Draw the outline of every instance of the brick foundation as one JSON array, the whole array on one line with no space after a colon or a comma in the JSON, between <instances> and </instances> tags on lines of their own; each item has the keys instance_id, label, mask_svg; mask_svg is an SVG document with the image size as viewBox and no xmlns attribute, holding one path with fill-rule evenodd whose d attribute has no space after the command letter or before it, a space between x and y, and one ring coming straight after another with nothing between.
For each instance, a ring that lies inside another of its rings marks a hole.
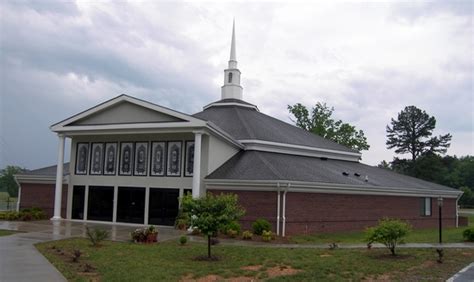
<instances>
[{"instance_id":1,"label":"brick foundation","mask_svg":"<svg viewBox=\"0 0 474 282\"><path fill-rule=\"evenodd\" d=\"M53 217L54 210L55 184L39 184L21 183L21 188L20 209L27 208L38 207L44 210L47 215L47 219ZM62 198L61 213L61 217L66 219L67 199L67 185L63 185Z\"/></svg>"},{"instance_id":2,"label":"brick foundation","mask_svg":"<svg viewBox=\"0 0 474 282\"><path fill-rule=\"evenodd\" d=\"M286 198L286 235L364 230L365 227L376 225L379 219L386 217L406 220L415 228L434 228L438 226L438 213L437 198L432 198L432 216L421 216L421 197L353 195L288 192ZM240 204L247 210L246 214L241 221L244 229L249 229L253 221L258 218L265 218L273 224L273 231L276 231L277 192L228 191L222 190L212 190L211 192L216 194L223 193L233 193L238 195ZM453 227L456 223L455 199L444 199L443 212L443 227ZM283 193L281 193L281 201L283 198Z\"/></svg>"}]
</instances>

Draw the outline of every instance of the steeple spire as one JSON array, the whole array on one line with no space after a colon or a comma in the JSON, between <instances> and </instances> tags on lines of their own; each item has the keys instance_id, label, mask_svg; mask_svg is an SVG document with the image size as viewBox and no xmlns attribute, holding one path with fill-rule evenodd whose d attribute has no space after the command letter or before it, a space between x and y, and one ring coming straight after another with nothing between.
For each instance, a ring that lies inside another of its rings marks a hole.
<instances>
[{"instance_id":1,"label":"steeple spire","mask_svg":"<svg viewBox=\"0 0 474 282\"><path fill-rule=\"evenodd\" d=\"M228 64L228 68L224 70L224 84L221 88L221 99L237 99L242 100L242 93L243 89L240 83L240 77L241 73L239 69L237 69L236 51L235 28L235 18L233 22L231 45L230 58Z\"/></svg>"},{"instance_id":2,"label":"steeple spire","mask_svg":"<svg viewBox=\"0 0 474 282\"><path fill-rule=\"evenodd\" d=\"M232 68L237 68L236 52L236 48L235 31L235 18L233 22L232 36L231 47L229 63L229 69Z\"/></svg>"}]
</instances>

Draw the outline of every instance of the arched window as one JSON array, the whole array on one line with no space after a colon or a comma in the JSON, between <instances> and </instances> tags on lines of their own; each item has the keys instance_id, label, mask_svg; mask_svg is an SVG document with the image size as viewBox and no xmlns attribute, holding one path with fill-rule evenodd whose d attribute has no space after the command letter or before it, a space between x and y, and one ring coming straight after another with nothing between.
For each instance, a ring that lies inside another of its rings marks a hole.
<instances>
[{"instance_id":1,"label":"arched window","mask_svg":"<svg viewBox=\"0 0 474 282\"><path fill-rule=\"evenodd\" d=\"M230 72L228 78L228 83L232 83L232 78L233 74L234 73Z\"/></svg>"}]
</instances>

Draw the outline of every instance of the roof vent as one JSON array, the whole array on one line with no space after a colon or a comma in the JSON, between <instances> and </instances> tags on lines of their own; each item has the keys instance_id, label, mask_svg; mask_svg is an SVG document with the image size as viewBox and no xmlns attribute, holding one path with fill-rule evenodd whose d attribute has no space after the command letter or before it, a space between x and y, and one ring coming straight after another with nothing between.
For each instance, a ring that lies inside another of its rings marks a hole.
<instances>
[{"instance_id":1,"label":"roof vent","mask_svg":"<svg viewBox=\"0 0 474 282\"><path fill-rule=\"evenodd\" d=\"M369 180L368 175L366 175L365 178L365 182L368 182Z\"/></svg>"},{"instance_id":2,"label":"roof vent","mask_svg":"<svg viewBox=\"0 0 474 282\"><path fill-rule=\"evenodd\" d=\"M326 157L320 157L321 160L326 161L329 159Z\"/></svg>"},{"instance_id":3,"label":"roof vent","mask_svg":"<svg viewBox=\"0 0 474 282\"><path fill-rule=\"evenodd\" d=\"M349 176L349 173L344 171L344 172L341 173L345 176Z\"/></svg>"},{"instance_id":4,"label":"roof vent","mask_svg":"<svg viewBox=\"0 0 474 282\"><path fill-rule=\"evenodd\" d=\"M362 176L358 173L355 173L353 174L357 177L358 177Z\"/></svg>"}]
</instances>

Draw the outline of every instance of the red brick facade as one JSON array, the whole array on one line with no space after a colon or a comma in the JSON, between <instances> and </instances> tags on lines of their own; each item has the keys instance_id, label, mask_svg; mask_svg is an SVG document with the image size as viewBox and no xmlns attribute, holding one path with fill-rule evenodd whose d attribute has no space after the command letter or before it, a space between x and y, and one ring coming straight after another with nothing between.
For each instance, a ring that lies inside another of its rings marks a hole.
<instances>
[{"instance_id":1,"label":"red brick facade","mask_svg":"<svg viewBox=\"0 0 474 282\"><path fill-rule=\"evenodd\" d=\"M386 217L402 219L410 222L414 228L433 228L438 226L438 213L437 198L432 198L432 216L421 216L422 204L421 197L384 196L305 193L288 192L286 198L286 235L361 230L366 227L375 225L379 219ZM251 222L260 217L265 218L272 223L274 231L276 232L277 192L232 191L212 190L213 193L236 193L239 197L239 203L247 210L246 214L242 219L243 228L247 229L251 227ZM448 227L456 226L456 199L444 199L443 212L443 226ZM280 211L282 211L283 204L281 202ZM281 201L283 198L283 193L281 193ZM281 223L283 216L281 213Z\"/></svg>"},{"instance_id":2,"label":"red brick facade","mask_svg":"<svg viewBox=\"0 0 474 282\"><path fill-rule=\"evenodd\" d=\"M36 184L22 183L21 188L20 209L34 207L38 207L44 210L49 218L53 217L54 210L55 184ZM62 218L66 218L67 200L67 185L63 185L62 197L61 216Z\"/></svg>"}]
</instances>

